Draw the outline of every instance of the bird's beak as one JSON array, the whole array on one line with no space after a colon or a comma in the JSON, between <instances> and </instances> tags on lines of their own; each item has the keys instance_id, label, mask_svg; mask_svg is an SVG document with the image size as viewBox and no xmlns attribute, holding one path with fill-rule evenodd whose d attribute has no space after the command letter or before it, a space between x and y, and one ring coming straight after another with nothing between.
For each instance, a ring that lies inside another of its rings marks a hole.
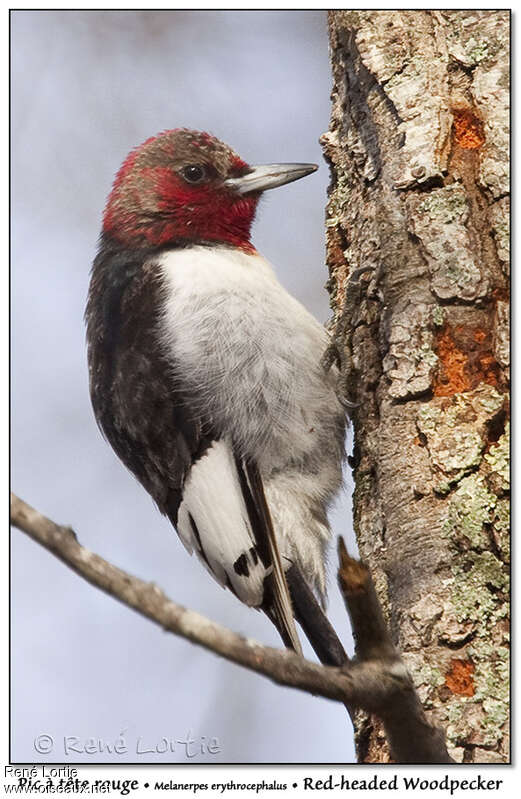
<instances>
[{"instance_id":1,"label":"bird's beak","mask_svg":"<svg viewBox=\"0 0 521 799\"><path fill-rule=\"evenodd\" d=\"M238 178L230 178L224 181L224 186L240 194L246 194L254 192L260 192L280 186L299 179L317 170L318 166L314 164L310 164L292 163L293 164L273 164L254 166L250 167L250 172Z\"/></svg>"}]
</instances>

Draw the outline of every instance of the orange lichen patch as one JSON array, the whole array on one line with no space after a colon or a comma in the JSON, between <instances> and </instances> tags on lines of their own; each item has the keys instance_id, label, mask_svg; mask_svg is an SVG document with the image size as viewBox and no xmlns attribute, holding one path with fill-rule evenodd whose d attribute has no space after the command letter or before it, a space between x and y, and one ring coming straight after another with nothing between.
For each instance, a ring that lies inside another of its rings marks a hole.
<instances>
[{"instance_id":1,"label":"orange lichen patch","mask_svg":"<svg viewBox=\"0 0 521 799\"><path fill-rule=\"evenodd\" d=\"M465 354L456 347L450 328L445 327L439 335L436 349L439 361L438 373L434 388L434 392L435 396L451 396L456 393L462 392L470 389L468 377L465 373L465 366L467 362L467 358Z\"/></svg>"},{"instance_id":2,"label":"orange lichen patch","mask_svg":"<svg viewBox=\"0 0 521 799\"><path fill-rule=\"evenodd\" d=\"M327 242L327 262L329 269L330 278L333 282L336 287L334 306L340 311L344 305L345 297L345 287L347 280L347 276L348 268L341 244L340 236L335 228L330 228L328 233Z\"/></svg>"},{"instance_id":3,"label":"orange lichen patch","mask_svg":"<svg viewBox=\"0 0 521 799\"><path fill-rule=\"evenodd\" d=\"M330 227L327 242L328 265L331 271L341 268L346 268L346 261L342 247L340 237L336 229Z\"/></svg>"},{"instance_id":4,"label":"orange lichen patch","mask_svg":"<svg viewBox=\"0 0 521 799\"><path fill-rule=\"evenodd\" d=\"M468 109L453 109L453 135L456 142L464 149L476 149L482 146L485 140L483 125L480 119Z\"/></svg>"},{"instance_id":5,"label":"orange lichen patch","mask_svg":"<svg viewBox=\"0 0 521 799\"><path fill-rule=\"evenodd\" d=\"M450 660L450 667L445 676L445 684L453 694L471 697L474 695L475 691L473 676L475 669L474 665L470 660L454 659Z\"/></svg>"},{"instance_id":6,"label":"orange lichen patch","mask_svg":"<svg viewBox=\"0 0 521 799\"><path fill-rule=\"evenodd\" d=\"M445 325L439 332L435 345L435 350L438 356L438 367L434 382L434 396L449 396L474 389L479 383L484 382L494 386L498 385L500 368L492 352L492 337L490 332L479 327Z\"/></svg>"}]
</instances>

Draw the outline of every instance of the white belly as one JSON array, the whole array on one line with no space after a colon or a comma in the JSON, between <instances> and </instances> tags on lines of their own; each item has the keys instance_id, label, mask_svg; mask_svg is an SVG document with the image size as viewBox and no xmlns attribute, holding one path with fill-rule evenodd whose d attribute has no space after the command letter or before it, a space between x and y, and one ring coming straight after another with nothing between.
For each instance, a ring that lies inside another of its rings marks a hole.
<instances>
[{"instance_id":1,"label":"white belly","mask_svg":"<svg viewBox=\"0 0 521 799\"><path fill-rule=\"evenodd\" d=\"M232 441L235 452L256 462L261 472L281 552L287 562L296 561L320 594L325 595L324 551L330 534L325 514L327 506L341 485L345 416L336 396L333 373L325 374L320 362L328 341L323 327L279 284L268 262L260 256L225 247L195 247L167 252L160 261L165 287L165 303L159 331L172 365L197 416L210 422L215 433ZM247 601L254 604L256 600L252 594Z\"/></svg>"},{"instance_id":2,"label":"white belly","mask_svg":"<svg viewBox=\"0 0 521 799\"><path fill-rule=\"evenodd\" d=\"M161 322L163 340L171 354L173 367L189 390L195 409L204 418L210 417L219 431L231 435L239 452L272 469L289 460L298 459L315 446L325 417L336 405L333 389L319 362L327 345L327 335L321 325L280 285L267 261L260 256L225 247L196 247L167 252L161 264L166 286L166 300L164 316Z\"/></svg>"}]
</instances>

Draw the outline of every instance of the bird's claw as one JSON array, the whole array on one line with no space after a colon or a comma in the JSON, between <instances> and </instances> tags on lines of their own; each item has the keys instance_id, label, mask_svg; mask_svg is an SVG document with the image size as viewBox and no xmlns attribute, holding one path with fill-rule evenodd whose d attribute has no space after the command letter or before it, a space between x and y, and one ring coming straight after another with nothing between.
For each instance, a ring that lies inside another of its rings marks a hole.
<instances>
[{"instance_id":1,"label":"bird's claw","mask_svg":"<svg viewBox=\"0 0 521 799\"><path fill-rule=\"evenodd\" d=\"M353 402L347 399L340 395L337 395L340 403L345 409L350 410L361 407L361 402Z\"/></svg>"},{"instance_id":2,"label":"bird's claw","mask_svg":"<svg viewBox=\"0 0 521 799\"><path fill-rule=\"evenodd\" d=\"M371 271L375 271L376 267L372 265L367 265L358 268L353 271L350 276L348 282L350 285L354 283L358 283L360 277L367 272Z\"/></svg>"}]
</instances>

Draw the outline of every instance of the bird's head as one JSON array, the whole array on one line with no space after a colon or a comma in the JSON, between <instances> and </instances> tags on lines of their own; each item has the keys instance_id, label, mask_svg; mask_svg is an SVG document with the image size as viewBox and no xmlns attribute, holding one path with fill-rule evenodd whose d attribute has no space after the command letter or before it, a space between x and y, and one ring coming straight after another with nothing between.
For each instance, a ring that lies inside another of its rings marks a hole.
<instances>
[{"instance_id":1,"label":"bird's head","mask_svg":"<svg viewBox=\"0 0 521 799\"><path fill-rule=\"evenodd\" d=\"M249 166L229 147L208 133L176 128L149 139L130 153L117 174L104 214L103 232L125 245L157 247L175 243L215 242L250 249L250 231L260 193L300 178L316 170L314 164L272 164L260 166Z\"/></svg>"}]
</instances>

